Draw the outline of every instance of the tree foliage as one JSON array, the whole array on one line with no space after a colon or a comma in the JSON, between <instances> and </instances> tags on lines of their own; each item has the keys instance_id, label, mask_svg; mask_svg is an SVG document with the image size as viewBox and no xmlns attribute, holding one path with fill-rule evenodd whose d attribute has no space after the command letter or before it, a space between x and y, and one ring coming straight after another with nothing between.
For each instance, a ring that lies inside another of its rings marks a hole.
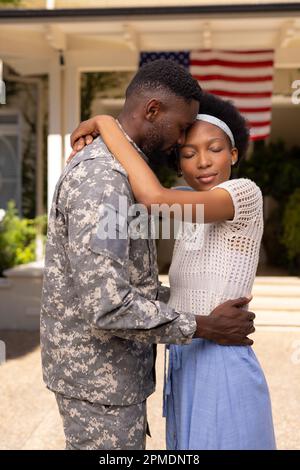
<instances>
[{"instance_id":1,"label":"tree foliage","mask_svg":"<svg viewBox=\"0 0 300 470\"><path fill-rule=\"evenodd\" d=\"M0 8L3 4L5 6L19 6L21 2L21 0L0 0Z\"/></svg>"},{"instance_id":2,"label":"tree foliage","mask_svg":"<svg viewBox=\"0 0 300 470\"><path fill-rule=\"evenodd\" d=\"M0 277L4 270L17 265L31 262L35 260L35 251L36 235L42 235L45 241L46 226L47 224L45 215L34 219L19 218L14 202L10 201L7 206L7 210L4 217L0 223Z\"/></svg>"}]
</instances>

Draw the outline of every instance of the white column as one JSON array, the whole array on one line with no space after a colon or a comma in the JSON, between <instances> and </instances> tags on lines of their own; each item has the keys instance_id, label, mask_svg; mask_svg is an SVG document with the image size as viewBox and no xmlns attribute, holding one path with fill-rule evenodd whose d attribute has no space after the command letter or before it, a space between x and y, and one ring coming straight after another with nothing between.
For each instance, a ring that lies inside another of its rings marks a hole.
<instances>
[{"instance_id":1,"label":"white column","mask_svg":"<svg viewBox=\"0 0 300 470\"><path fill-rule=\"evenodd\" d=\"M3 63L1 59L0 60L0 104L6 104L6 91L5 84L3 80Z\"/></svg>"},{"instance_id":2,"label":"white column","mask_svg":"<svg viewBox=\"0 0 300 470\"><path fill-rule=\"evenodd\" d=\"M57 56L51 64L49 75L49 124L47 148L48 152L48 201L48 213L50 208L56 184L60 176L63 166L62 125L62 104L61 69L60 71L59 57Z\"/></svg>"},{"instance_id":3,"label":"white column","mask_svg":"<svg viewBox=\"0 0 300 470\"><path fill-rule=\"evenodd\" d=\"M55 0L46 0L46 9L55 9Z\"/></svg>"},{"instance_id":4,"label":"white column","mask_svg":"<svg viewBox=\"0 0 300 470\"><path fill-rule=\"evenodd\" d=\"M45 109L44 88L43 81L37 78L38 101L37 118L37 146L36 169L36 215L39 216L43 215L45 210L43 202L44 184L44 162L43 160L44 156L43 133L43 127L45 115Z\"/></svg>"},{"instance_id":5,"label":"white column","mask_svg":"<svg viewBox=\"0 0 300 470\"><path fill-rule=\"evenodd\" d=\"M80 121L80 73L77 67L72 65L72 66L67 64L65 68L64 77L64 107L63 111L64 117L64 151L65 161L66 161L71 151L70 140L70 136L73 130L76 128Z\"/></svg>"}]
</instances>

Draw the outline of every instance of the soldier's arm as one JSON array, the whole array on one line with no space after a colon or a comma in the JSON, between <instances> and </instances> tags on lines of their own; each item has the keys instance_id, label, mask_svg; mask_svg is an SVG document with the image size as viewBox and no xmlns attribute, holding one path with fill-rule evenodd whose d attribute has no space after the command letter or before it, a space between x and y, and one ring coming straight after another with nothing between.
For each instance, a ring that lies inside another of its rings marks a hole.
<instances>
[{"instance_id":1,"label":"soldier's arm","mask_svg":"<svg viewBox=\"0 0 300 470\"><path fill-rule=\"evenodd\" d=\"M196 330L195 316L189 313L175 311L159 300L152 301L145 298L130 284L128 267L129 241L128 237L121 240L103 239L99 236L101 231L99 223L101 218L99 211L101 203L117 209L116 204L118 195L126 196L126 191L122 191L120 183L112 182L114 184L106 183L104 190L98 180L94 186L88 177L69 197L68 210L69 241L68 252L82 311L93 330L108 330L115 335L124 338L157 343L183 343L190 342Z\"/></svg>"}]
</instances>

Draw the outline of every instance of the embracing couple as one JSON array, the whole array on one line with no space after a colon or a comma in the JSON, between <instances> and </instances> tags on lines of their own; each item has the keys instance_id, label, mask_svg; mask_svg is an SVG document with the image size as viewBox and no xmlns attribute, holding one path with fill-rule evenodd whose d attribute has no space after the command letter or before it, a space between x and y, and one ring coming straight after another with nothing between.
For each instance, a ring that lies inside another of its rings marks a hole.
<instances>
[{"instance_id":1,"label":"embracing couple","mask_svg":"<svg viewBox=\"0 0 300 470\"><path fill-rule=\"evenodd\" d=\"M148 430L146 400L155 388L156 343L167 343L167 369L164 390L167 448L174 450L276 449L269 392L263 372L251 347L253 341L247 336L255 331L253 321L255 316L248 308L257 266L263 227L262 195L255 183L247 179L231 179L231 170L245 154L249 138L246 122L232 104L204 92L187 71L172 61L159 60L141 67L127 88L125 104L117 120L109 116L98 116L82 123L72 135L73 154L56 187L49 222L41 317L41 335L43 374L47 387L54 392L63 422L67 449L121 450L144 449ZM170 289L159 284L154 240L149 237L99 237L105 207L114 213L118 222L116 233L123 231L128 221L126 212L119 205L119 197L126 198L128 207L141 202L150 213L152 204L191 206L191 223L199 222L196 216L200 204L204 209L204 218L201 230L191 244L185 232L176 240L170 272ZM163 153L171 155L178 172L183 175L191 191L168 189L162 186L150 168L151 162Z\"/></svg>"}]
</instances>

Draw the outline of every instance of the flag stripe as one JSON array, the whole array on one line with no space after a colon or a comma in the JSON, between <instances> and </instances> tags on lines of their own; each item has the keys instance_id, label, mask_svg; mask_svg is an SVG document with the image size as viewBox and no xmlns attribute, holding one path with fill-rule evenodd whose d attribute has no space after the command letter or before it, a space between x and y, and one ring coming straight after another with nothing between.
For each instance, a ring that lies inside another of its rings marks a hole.
<instances>
[{"instance_id":1,"label":"flag stripe","mask_svg":"<svg viewBox=\"0 0 300 470\"><path fill-rule=\"evenodd\" d=\"M270 126L263 126L261 127L256 128L254 127L250 128L250 133L251 137L256 136L262 136L268 134L270 134Z\"/></svg>"},{"instance_id":2,"label":"flag stripe","mask_svg":"<svg viewBox=\"0 0 300 470\"><path fill-rule=\"evenodd\" d=\"M207 60L220 59L226 61L231 61L235 62L236 61L248 63L249 62L273 61L274 58L273 53L262 53L264 54L259 53L250 55L248 54L234 54L229 52L215 51L205 51L200 53L194 52L192 53L191 60L192 63L198 60L202 61L203 60Z\"/></svg>"},{"instance_id":3,"label":"flag stripe","mask_svg":"<svg viewBox=\"0 0 300 470\"><path fill-rule=\"evenodd\" d=\"M254 113L256 112L252 112L250 113L243 113L244 117L249 121L254 122L258 122L271 121L271 112L262 112Z\"/></svg>"},{"instance_id":4,"label":"flag stripe","mask_svg":"<svg viewBox=\"0 0 300 470\"><path fill-rule=\"evenodd\" d=\"M199 82L210 80L222 80L227 82L248 83L252 83L272 81L273 80L273 76L271 75L253 76L243 76L245 77L233 75L235 76L233 76L221 74L217 74L199 75L195 74L193 75Z\"/></svg>"},{"instance_id":5,"label":"flag stripe","mask_svg":"<svg viewBox=\"0 0 300 470\"><path fill-rule=\"evenodd\" d=\"M270 112L271 114L271 107L246 107L241 107L237 106L239 110L242 114L245 114L253 112L260 113Z\"/></svg>"},{"instance_id":6,"label":"flag stripe","mask_svg":"<svg viewBox=\"0 0 300 470\"><path fill-rule=\"evenodd\" d=\"M219 50L220 52L225 53L229 53L237 55L243 55L247 54L252 55L257 54L257 55L261 54L265 54L267 53L272 54L274 53L273 49L268 49L266 50Z\"/></svg>"},{"instance_id":7,"label":"flag stripe","mask_svg":"<svg viewBox=\"0 0 300 470\"><path fill-rule=\"evenodd\" d=\"M251 135L251 140L253 141L264 140L268 138L269 136L270 138L270 133L271 132L259 135L257 134Z\"/></svg>"},{"instance_id":8,"label":"flag stripe","mask_svg":"<svg viewBox=\"0 0 300 470\"><path fill-rule=\"evenodd\" d=\"M233 92L235 91L229 92L224 90L205 88L208 91L218 96L222 96L232 98L238 97L241 98L245 98L249 97L250 98L259 98L270 97L272 96L272 92L255 92L251 93Z\"/></svg>"},{"instance_id":9,"label":"flag stripe","mask_svg":"<svg viewBox=\"0 0 300 470\"><path fill-rule=\"evenodd\" d=\"M239 67L248 69L249 68L262 68L270 66L273 66L273 60L259 61L250 62L235 61L216 59L204 60L194 59L191 61L191 65L196 65L201 67L204 66L209 66L214 65L230 67Z\"/></svg>"},{"instance_id":10,"label":"flag stripe","mask_svg":"<svg viewBox=\"0 0 300 470\"><path fill-rule=\"evenodd\" d=\"M248 120L249 123L251 127L255 127L270 126L271 122L270 120L268 121L254 121Z\"/></svg>"},{"instance_id":11,"label":"flag stripe","mask_svg":"<svg viewBox=\"0 0 300 470\"><path fill-rule=\"evenodd\" d=\"M215 89L216 90L221 90L225 92L231 92L233 89L235 93L245 93L249 94L256 93L265 93L267 92L272 93L273 85L273 81L263 82L239 83L226 82L221 80L204 80L199 82L203 88L207 90Z\"/></svg>"},{"instance_id":12,"label":"flag stripe","mask_svg":"<svg viewBox=\"0 0 300 470\"><path fill-rule=\"evenodd\" d=\"M223 75L241 77L259 77L267 75L273 76L273 67L256 68L250 69L245 68L229 67L215 65L207 66L202 66L202 67L191 65L190 68L190 72L193 76L198 75L206 75L217 74L222 73Z\"/></svg>"},{"instance_id":13,"label":"flag stripe","mask_svg":"<svg viewBox=\"0 0 300 470\"><path fill-rule=\"evenodd\" d=\"M219 53L217 52L223 53L242 54L255 54L268 53L272 53L274 52L273 49L269 49L263 50L262 49L258 50L251 50L253 49L247 50L248 49L243 50L239 50L221 49L202 49L198 50L193 50L192 53L195 54L210 52L214 52Z\"/></svg>"}]
</instances>

